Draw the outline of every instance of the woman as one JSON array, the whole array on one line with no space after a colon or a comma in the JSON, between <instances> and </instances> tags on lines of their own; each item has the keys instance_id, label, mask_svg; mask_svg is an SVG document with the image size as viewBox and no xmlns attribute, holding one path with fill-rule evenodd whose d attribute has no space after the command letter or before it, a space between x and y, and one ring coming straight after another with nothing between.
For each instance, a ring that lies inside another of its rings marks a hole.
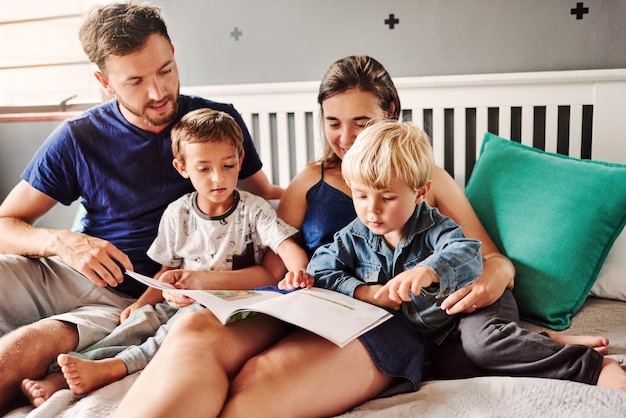
<instances>
[{"instance_id":1,"label":"woman","mask_svg":"<svg viewBox=\"0 0 626 418\"><path fill-rule=\"evenodd\" d=\"M398 315L342 348L306 331L290 329L276 320L260 315L222 327L207 309L182 317L173 329L153 361L147 367L122 402L115 416L285 416L324 416L335 415L376 396L418 389L415 380L421 376L421 367L410 368L423 358L423 345L419 337ZM309 255L320 245L330 241L333 233L355 218L349 189L341 177L341 159L365 124L389 118L397 119L401 109L397 92L388 73L376 60L364 56L341 59L330 67L321 84L318 98L327 142L326 151L320 162L310 165L295 177L285 192L278 208L279 216L288 223L300 229L303 243ZM494 324L516 319L517 312L510 291L504 289L513 285L514 269L511 262L500 253L482 226L460 188L443 169L437 167L427 201L462 226L466 236L482 240L485 259L483 275L471 286L451 294L442 304L451 314L465 312L460 321L461 338L452 338L446 346L432 350L432 354L447 353L445 358L435 357L434 368L439 376L515 373L509 370L487 370L473 365L463 354L465 345L481 347L480 339L493 333L501 338L501 333L493 331ZM275 257L268 253L264 262L279 279L285 270ZM603 351L608 343L604 337L582 337L579 341ZM591 374L597 374L602 363L601 354L587 348L595 362ZM481 349L472 349L468 355L481 359ZM499 319L498 313L506 308L507 318ZM460 363L461 373L448 373L446 369L455 370ZM529 375L530 371L522 370L516 375ZM440 367L450 363L455 367Z\"/></svg>"}]
</instances>

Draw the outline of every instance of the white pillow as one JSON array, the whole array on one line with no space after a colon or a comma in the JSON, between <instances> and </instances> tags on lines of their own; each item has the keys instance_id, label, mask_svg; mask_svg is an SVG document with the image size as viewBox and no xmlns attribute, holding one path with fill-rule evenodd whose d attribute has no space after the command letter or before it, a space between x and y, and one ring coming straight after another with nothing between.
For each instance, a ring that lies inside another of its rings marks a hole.
<instances>
[{"instance_id":1,"label":"white pillow","mask_svg":"<svg viewBox=\"0 0 626 418\"><path fill-rule=\"evenodd\" d=\"M599 275L590 292L590 295L597 297L626 301L626 228L624 228L614 243L600 271Z\"/></svg>"}]
</instances>

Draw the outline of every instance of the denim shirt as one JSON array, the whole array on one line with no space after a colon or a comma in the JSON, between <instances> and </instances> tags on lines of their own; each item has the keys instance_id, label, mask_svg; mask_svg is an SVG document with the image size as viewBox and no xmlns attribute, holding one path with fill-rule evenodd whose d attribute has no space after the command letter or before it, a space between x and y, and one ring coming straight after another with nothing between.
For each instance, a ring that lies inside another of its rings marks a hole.
<instances>
[{"instance_id":1,"label":"denim shirt","mask_svg":"<svg viewBox=\"0 0 626 418\"><path fill-rule=\"evenodd\" d=\"M408 318L421 327L428 324L428 336L448 324L450 316L438 307L443 298L460 288L470 285L482 272L481 242L477 240L465 238L461 228L455 222L441 214L438 209L429 207L425 202L417 207L405 226L402 236L394 251L385 242L382 236L374 234L357 218L334 235L334 241L319 248L314 254L307 268L308 273L315 277L315 286L334 290L353 297L355 289L360 285L384 284L400 273L418 266L425 266L435 272L440 279L440 283L422 290L421 295L413 295L413 303L404 303L402 308ZM420 312L427 317L420 318ZM429 317L434 313L435 318Z\"/></svg>"}]
</instances>

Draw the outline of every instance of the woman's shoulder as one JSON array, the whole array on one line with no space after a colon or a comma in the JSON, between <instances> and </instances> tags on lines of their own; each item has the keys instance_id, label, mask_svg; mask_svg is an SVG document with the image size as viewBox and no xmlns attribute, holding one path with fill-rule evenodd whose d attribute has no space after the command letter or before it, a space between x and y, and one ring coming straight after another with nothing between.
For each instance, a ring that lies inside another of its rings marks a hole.
<instances>
[{"instance_id":1,"label":"woman's shoulder","mask_svg":"<svg viewBox=\"0 0 626 418\"><path fill-rule=\"evenodd\" d=\"M321 181L322 175L321 166L317 163L313 163L308 165L303 169L292 179L281 198L277 209L278 215L289 224L299 227L306 211L307 205L306 197L309 190Z\"/></svg>"},{"instance_id":2,"label":"woman's shoulder","mask_svg":"<svg viewBox=\"0 0 626 418\"><path fill-rule=\"evenodd\" d=\"M462 194L462 190L451 175L446 170L436 165L433 173L431 187L426 199L427 203L432 207L438 207L440 203L441 198L448 198L457 196L459 190Z\"/></svg>"},{"instance_id":3,"label":"woman's shoulder","mask_svg":"<svg viewBox=\"0 0 626 418\"><path fill-rule=\"evenodd\" d=\"M322 180L322 168L321 163L311 163L299 172L291 181L287 189L298 190L305 193L313 186L317 183Z\"/></svg>"}]
</instances>

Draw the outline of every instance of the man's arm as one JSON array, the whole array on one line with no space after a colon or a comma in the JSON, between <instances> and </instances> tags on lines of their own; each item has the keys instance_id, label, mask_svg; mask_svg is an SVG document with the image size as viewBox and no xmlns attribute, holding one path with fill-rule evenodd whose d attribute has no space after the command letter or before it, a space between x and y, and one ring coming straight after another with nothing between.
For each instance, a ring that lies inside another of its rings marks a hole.
<instances>
[{"instance_id":1,"label":"man's arm","mask_svg":"<svg viewBox=\"0 0 626 418\"><path fill-rule=\"evenodd\" d=\"M22 179L14 188L0 206L0 253L21 255L29 257L42 257L59 256L70 266L83 274L98 286L110 285L115 286L123 280L123 271L116 263L120 263L124 269L132 270L132 265L128 257L113 245L107 241L84 234L68 231L33 227L34 223L58 202L35 188Z\"/></svg>"},{"instance_id":2,"label":"man's arm","mask_svg":"<svg viewBox=\"0 0 626 418\"><path fill-rule=\"evenodd\" d=\"M244 179L239 180L239 188L260 196L268 200L280 199L284 191L281 187L271 184L265 174L262 170L258 170L256 173Z\"/></svg>"}]
</instances>

